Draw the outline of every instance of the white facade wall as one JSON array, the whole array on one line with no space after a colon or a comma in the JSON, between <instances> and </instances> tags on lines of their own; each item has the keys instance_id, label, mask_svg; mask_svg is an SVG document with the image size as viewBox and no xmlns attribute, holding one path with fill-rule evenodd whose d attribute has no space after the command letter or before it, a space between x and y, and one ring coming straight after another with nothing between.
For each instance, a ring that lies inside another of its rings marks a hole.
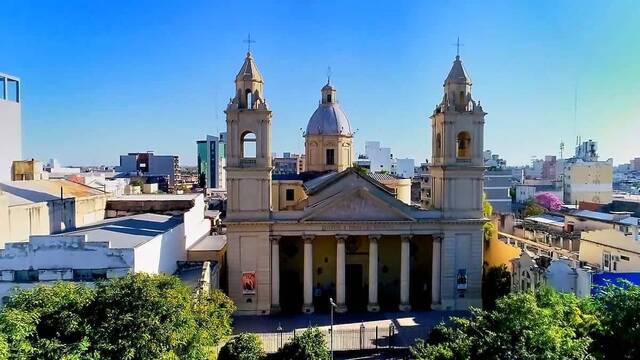
<instances>
[{"instance_id":1,"label":"white facade wall","mask_svg":"<svg viewBox=\"0 0 640 360\"><path fill-rule=\"evenodd\" d=\"M415 159L405 158L403 159L396 159L396 164L395 171L396 175L400 176L404 178L412 178L415 174Z\"/></svg>"},{"instance_id":2,"label":"white facade wall","mask_svg":"<svg viewBox=\"0 0 640 360\"><path fill-rule=\"evenodd\" d=\"M87 242L85 235L71 235L69 236L32 236L29 242L9 243L4 250L0 250L0 298L9 296L13 288L30 288L49 281L73 280L73 269L109 269L107 277L117 277L122 276L129 272L134 263L134 249L116 249L110 248L108 242ZM15 271L22 270L39 270L39 282L19 283L15 282Z\"/></svg>"},{"instance_id":3,"label":"white facade wall","mask_svg":"<svg viewBox=\"0 0 640 360\"><path fill-rule=\"evenodd\" d=\"M578 275L576 271L572 266L573 265L569 259L557 259L552 261L545 271L545 276L547 285L559 292L566 293L576 293L577 289L577 281Z\"/></svg>"},{"instance_id":4,"label":"white facade wall","mask_svg":"<svg viewBox=\"0 0 640 360\"><path fill-rule=\"evenodd\" d=\"M374 141L370 141L365 143L365 153L367 157L370 161L370 172L379 172L383 171L387 172L391 172L392 168L391 149L389 148L380 148L380 142Z\"/></svg>"},{"instance_id":5,"label":"white facade wall","mask_svg":"<svg viewBox=\"0 0 640 360\"><path fill-rule=\"evenodd\" d=\"M185 235L185 249L189 248L196 242L211 231L211 221L204 217L206 206L204 200L204 195L200 194L195 198L193 207L188 211L183 214L184 218Z\"/></svg>"},{"instance_id":6,"label":"white facade wall","mask_svg":"<svg viewBox=\"0 0 640 360\"><path fill-rule=\"evenodd\" d=\"M181 261L186 260L185 234L185 225L184 223L150 240L134 249L135 259L133 268L134 272L159 273L164 273L173 274L177 269L177 261Z\"/></svg>"},{"instance_id":7,"label":"white facade wall","mask_svg":"<svg viewBox=\"0 0 640 360\"><path fill-rule=\"evenodd\" d=\"M17 80L19 95L19 79L0 73L0 103L0 175L0 182L11 181L11 170L12 162L16 160L22 160L22 140L21 109L20 99L18 96L18 101L13 101L8 97L9 85L7 79Z\"/></svg>"}]
</instances>

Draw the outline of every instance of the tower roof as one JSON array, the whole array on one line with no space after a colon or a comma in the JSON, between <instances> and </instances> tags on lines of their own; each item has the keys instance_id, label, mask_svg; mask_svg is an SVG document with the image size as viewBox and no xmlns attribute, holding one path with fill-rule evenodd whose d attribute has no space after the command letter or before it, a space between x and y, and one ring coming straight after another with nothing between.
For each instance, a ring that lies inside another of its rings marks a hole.
<instances>
[{"instance_id":1,"label":"tower roof","mask_svg":"<svg viewBox=\"0 0 640 360\"><path fill-rule=\"evenodd\" d=\"M236 77L236 81L247 80L255 81L259 82L263 82L262 76L250 52L247 52L246 57L241 69Z\"/></svg>"},{"instance_id":2,"label":"tower roof","mask_svg":"<svg viewBox=\"0 0 640 360\"><path fill-rule=\"evenodd\" d=\"M447 83L466 84L471 85L471 79L464 67L461 60L459 55L457 55L453 63L453 65L445 81L445 86Z\"/></svg>"}]
</instances>

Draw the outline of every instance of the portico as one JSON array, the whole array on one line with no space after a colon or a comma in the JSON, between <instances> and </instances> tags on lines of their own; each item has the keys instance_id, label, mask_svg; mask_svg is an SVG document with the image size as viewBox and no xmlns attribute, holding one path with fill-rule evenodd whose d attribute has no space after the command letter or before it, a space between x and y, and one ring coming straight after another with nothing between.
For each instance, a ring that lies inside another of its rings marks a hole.
<instances>
[{"instance_id":1,"label":"portico","mask_svg":"<svg viewBox=\"0 0 640 360\"><path fill-rule=\"evenodd\" d=\"M322 231L312 234L294 234L286 232L271 236L271 275L272 312L283 310L291 312L301 311L305 313L328 310L325 301L332 296L337 304L336 312L345 312L349 310L366 310L370 312L379 312L382 307L378 289L383 288L383 303L385 310L394 310L409 311L413 308L430 309L434 299L438 303L440 284L439 267L439 248L441 233L415 235L389 232L381 233L368 233L363 230L349 233L345 232L328 234ZM290 274L299 270L300 277L282 276L281 267L285 267L285 273ZM346 281L349 269L359 274L350 274L350 281ZM294 299L302 299L302 308L297 308L295 304L301 302ZM411 254L411 248L420 249L417 254ZM344 225L345 230L359 225ZM335 252L334 256L326 250L331 247ZM412 259L419 268L412 269ZM279 301L285 297L284 307ZM353 270L358 268L363 269L362 273ZM385 253L380 257L380 247ZM284 243L285 249L280 248L280 243ZM329 261L330 256L336 261Z\"/></svg>"}]
</instances>

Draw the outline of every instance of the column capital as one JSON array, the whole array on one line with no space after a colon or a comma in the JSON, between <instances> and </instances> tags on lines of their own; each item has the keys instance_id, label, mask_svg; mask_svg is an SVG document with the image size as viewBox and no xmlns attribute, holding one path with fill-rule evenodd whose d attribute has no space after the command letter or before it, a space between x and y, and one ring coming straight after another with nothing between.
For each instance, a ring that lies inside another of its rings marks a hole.
<instances>
[{"instance_id":1,"label":"column capital","mask_svg":"<svg viewBox=\"0 0 640 360\"><path fill-rule=\"evenodd\" d=\"M382 235L380 234L369 234L368 237L371 243L376 243L381 239Z\"/></svg>"},{"instance_id":2,"label":"column capital","mask_svg":"<svg viewBox=\"0 0 640 360\"><path fill-rule=\"evenodd\" d=\"M338 242L344 242L348 239L349 235L343 234L336 234L335 237Z\"/></svg>"},{"instance_id":3,"label":"column capital","mask_svg":"<svg viewBox=\"0 0 640 360\"><path fill-rule=\"evenodd\" d=\"M401 241L403 242L407 242L411 240L413 236L414 235L408 234L401 234L400 237L401 237Z\"/></svg>"},{"instance_id":4,"label":"column capital","mask_svg":"<svg viewBox=\"0 0 640 360\"><path fill-rule=\"evenodd\" d=\"M302 237L305 243L312 243L315 237L315 235L302 235Z\"/></svg>"},{"instance_id":5,"label":"column capital","mask_svg":"<svg viewBox=\"0 0 640 360\"><path fill-rule=\"evenodd\" d=\"M278 235L270 235L269 238L272 243L277 244L278 244L282 236Z\"/></svg>"},{"instance_id":6,"label":"column capital","mask_svg":"<svg viewBox=\"0 0 640 360\"><path fill-rule=\"evenodd\" d=\"M444 238L444 234L440 233L439 233L431 235L434 242L442 242L443 238Z\"/></svg>"}]
</instances>

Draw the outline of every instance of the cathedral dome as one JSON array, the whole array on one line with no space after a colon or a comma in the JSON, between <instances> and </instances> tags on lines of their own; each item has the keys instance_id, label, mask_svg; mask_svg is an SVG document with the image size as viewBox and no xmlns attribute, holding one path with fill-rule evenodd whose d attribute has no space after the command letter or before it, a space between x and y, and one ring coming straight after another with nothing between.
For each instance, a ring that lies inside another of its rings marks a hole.
<instances>
[{"instance_id":1,"label":"cathedral dome","mask_svg":"<svg viewBox=\"0 0 640 360\"><path fill-rule=\"evenodd\" d=\"M344 112L336 101L336 90L329 83L321 89L322 99L318 107L309 120L306 131L306 135L338 135L351 136L352 133L349 121Z\"/></svg>"}]
</instances>

